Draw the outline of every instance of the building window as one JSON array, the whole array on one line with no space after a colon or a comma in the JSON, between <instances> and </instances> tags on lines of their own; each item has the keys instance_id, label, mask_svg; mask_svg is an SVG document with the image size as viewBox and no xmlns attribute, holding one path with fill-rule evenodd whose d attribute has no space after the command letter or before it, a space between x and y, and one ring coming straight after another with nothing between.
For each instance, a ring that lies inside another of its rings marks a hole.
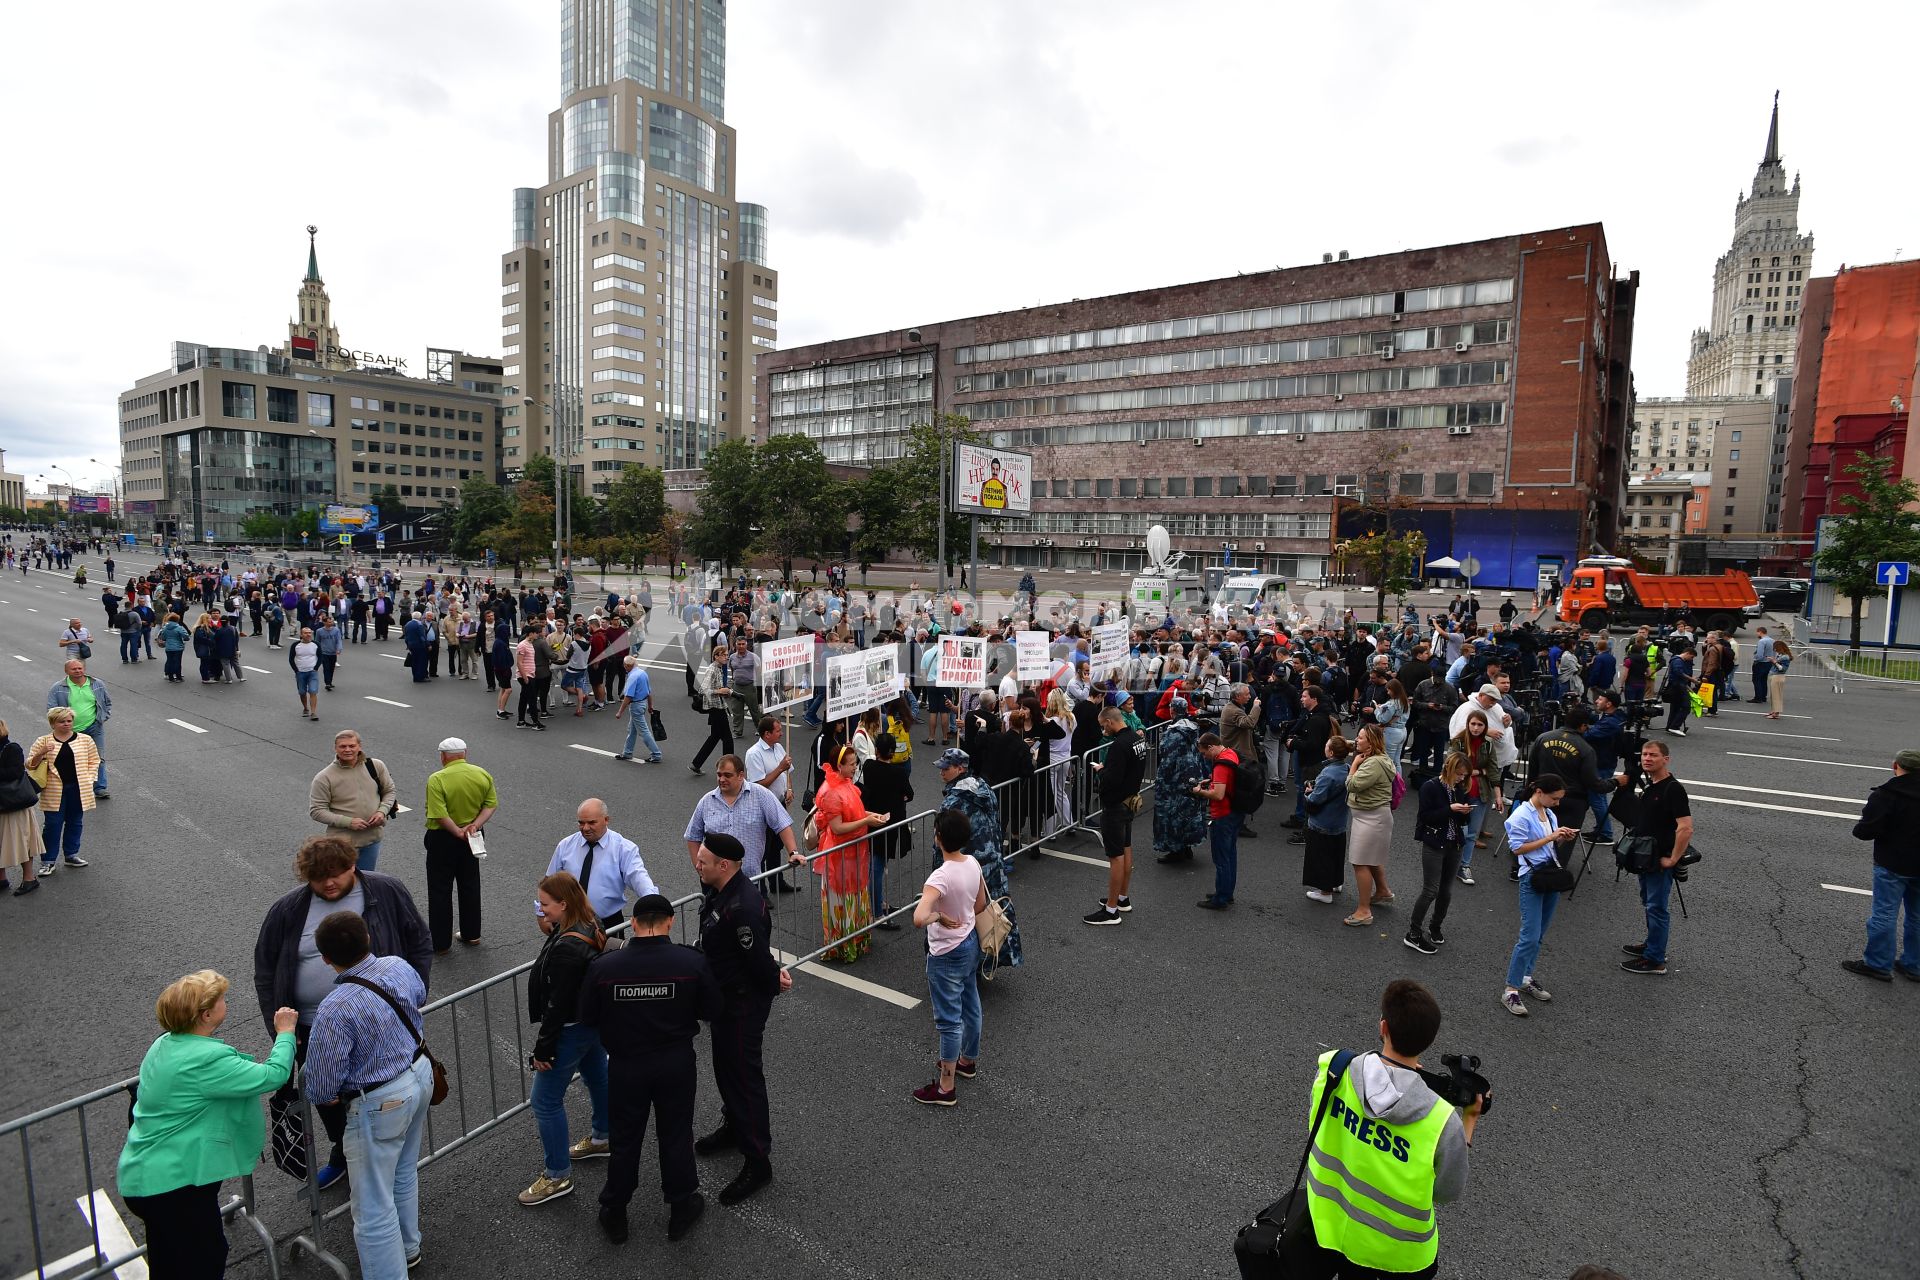
<instances>
[{"instance_id":1,"label":"building window","mask_svg":"<svg viewBox=\"0 0 1920 1280\"><path fill-rule=\"evenodd\" d=\"M1193 497L1213 497L1213 477L1194 477L1193 482Z\"/></svg>"},{"instance_id":2,"label":"building window","mask_svg":"<svg viewBox=\"0 0 1920 1280\"><path fill-rule=\"evenodd\" d=\"M1437 498L1449 498L1458 496L1458 475L1454 473L1436 473L1433 478L1433 496Z\"/></svg>"},{"instance_id":3,"label":"building window","mask_svg":"<svg viewBox=\"0 0 1920 1280\"><path fill-rule=\"evenodd\" d=\"M1326 475L1314 475L1310 474L1305 477L1304 486L1301 492L1301 496L1323 496L1329 493L1328 481Z\"/></svg>"},{"instance_id":4,"label":"building window","mask_svg":"<svg viewBox=\"0 0 1920 1280\"><path fill-rule=\"evenodd\" d=\"M1071 493L1071 481L1064 479L1054 479L1053 484L1053 497L1068 497Z\"/></svg>"},{"instance_id":5,"label":"building window","mask_svg":"<svg viewBox=\"0 0 1920 1280\"><path fill-rule=\"evenodd\" d=\"M332 428L333 424L333 398L331 394L309 392L307 396L308 426Z\"/></svg>"},{"instance_id":6,"label":"building window","mask_svg":"<svg viewBox=\"0 0 1920 1280\"><path fill-rule=\"evenodd\" d=\"M1095 482L1095 496L1104 498L1113 496L1114 488L1112 479L1100 479Z\"/></svg>"},{"instance_id":7,"label":"building window","mask_svg":"<svg viewBox=\"0 0 1920 1280\"><path fill-rule=\"evenodd\" d=\"M1073 483L1073 496L1077 498L1091 496L1091 481L1087 479L1075 479Z\"/></svg>"},{"instance_id":8,"label":"building window","mask_svg":"<svg viewBox=\"0 0 1920 1280\"><path fill-rule=\"evenodd\" d=\"M1399 496L1417 498L1424 496L1424 482L1425 478L1423 473L1400 473L1398 483Z\"/></svg>"},{"instance_id":9,"label":"building window","mask_svg":"<svg viewBox=\"0 0 1920 1280\"><path fill-rule=\"evenodd\" d=\"M1134 479L1120 479L1119 484L1119 496L1126 498L1135 497L1138 493L1139 482Z\"/></svg>"},{"instance_id":10,"label":"building window","mask_svg":"<svg viewBox=\"0 0 1920 1280\"><path fill-rule=\"evenodd\" d=\"M1268 491L1268 477L1264 475L1247 476L1247 491L1250 496L1266 496Z\"/></svg>"},{"instance_id":11,"label":"building window","mask_svg":"<svg viewBox=\"0 0 1920 1280\"><path fill-rule=\"evenodd\" d=\"M272 422L287 423L295 423L299 422L298 403L298 393L295 389L272 387L268 389L268 420Z\"/></svg>"},{"instance_id":12,"label":"building window","mask_svg":"<svg viewBox=\"0 0 1920 1280\"><path fill-rule=\"evenodd\" d=\"M1141 497L1158 497L1161 493L1161 481L1157 478L1145 478L1140 481L1141 487Z\"/></svg>"},{"instance_id":13,"label":"building window","mask_svg":"<svg viewBox=\"0 0 1920 1280\"><path fill-rule=\"evenodd\" d=\"M1740 452L1737 448L1729 451L1729 461L1738 461L1740 458Z\"/></svg>"},{"instance_id":14,"label":"building window","mask_svg":"<svg viewBox=\"0 0 1920 1280\"><path fill-rule=\"evenodd\" d=\"M1468 496L1479 496L1483 497L1492 496L1494 489L1494 473L1473 472L1468 474Z\"/></svg>"},{"instance_id":15,"label":"building window","mask_svg":"<svg viewBox=\"0 0 1920 1280\"><path fill-rule=\"evenodd\" d=\"M1239 478L1232 476L1223 476L1218 479L1218 497L1232 497L1239 496Z\"/></svg>"},{"instance_id":16,"label":"building window","mask_svg":"<svg viewBox=\"0 0 1920 1280\"><path fill-rule=\"evenodd\" d=\"M226 418L252 420L257 418L255 402L257 389L251 384L222 382L222 413Z\"/></svg>"},{"instance_id":17,"label":"building window","mask_svg":"<svg viewBox=\"0 0 1920 1280\"><path fill-rule=\"evenodd\" d=\"M1727 472L1727 479L1736 479L1738 475L1738 468L1729 468Z\"/></svg>"},{"instance_id":18,"label":"building window","mask_svg":"<svg viewBox=\"0 0 1920 1280\"><path fill-rule=\"evenodd\" d=\"M1277 497L1289 497L1298 495L1298 488L1296 476L1285 474L1280 474L1273 477L1273 495Z\"/></svg>"},{"instance_id":19,"label":"building window","mask_svg":"<svg viewBox=\"0 0 1920 1280\"><path fill-rule=\"evenodd\" d=\"M1183 477L1168 477L1165 483L1165 492L1167 497L1187 497L1187 479Z\"/></svg>"}]
</instances>

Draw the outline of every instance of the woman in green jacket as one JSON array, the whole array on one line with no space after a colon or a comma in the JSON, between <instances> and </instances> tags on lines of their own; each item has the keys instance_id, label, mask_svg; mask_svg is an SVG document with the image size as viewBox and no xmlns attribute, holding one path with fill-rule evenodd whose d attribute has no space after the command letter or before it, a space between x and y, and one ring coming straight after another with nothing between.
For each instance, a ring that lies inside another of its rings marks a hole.
<instances>
[{"instance_id":1,"label":"woman in green jacket","mask_svg":"<svg viewBox=\"0 0 1920 1280\"><path fill-rule=\"evenodd\" d=\"M259 1161L266 1131L259 1098L287 1082L294 1063L296 1010L281 1007L274 1015L275 1044L266 1062L257 1062L215 1036L227 1016L228 980L213 970L202 970L175 981L158 997L155 1016L167 1033L153 1041L142 1063L132 1125L118 1164L118 1185L124 1201L147 1225L148 1271L155 1280L199 1280L223 1275L228 1249L219 1207L219 1186L224 1179L249 1175Z\"/></svg>"}]
</instances>

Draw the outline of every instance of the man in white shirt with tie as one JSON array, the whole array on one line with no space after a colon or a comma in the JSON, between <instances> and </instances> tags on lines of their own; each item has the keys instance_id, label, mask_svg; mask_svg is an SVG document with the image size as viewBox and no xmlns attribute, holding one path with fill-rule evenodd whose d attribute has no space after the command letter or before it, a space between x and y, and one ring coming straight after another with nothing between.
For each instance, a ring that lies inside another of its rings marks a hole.
<instances>
[{"instance_id":1,"label":"man in white shirt with tie","mask_svg":"<svg viewBox=\"0 0 1920 1280\"><path fill-rule=\"evenodd\" d=\"M636 898L660 892L648 874L636 844L610 828L610 814L605 802L591 797L580 804L577 812L578 832L558 842L545 874L567 871L580 882L603 928L611 929L622 922L629 889Z\"/></svg>"}]
</instances>

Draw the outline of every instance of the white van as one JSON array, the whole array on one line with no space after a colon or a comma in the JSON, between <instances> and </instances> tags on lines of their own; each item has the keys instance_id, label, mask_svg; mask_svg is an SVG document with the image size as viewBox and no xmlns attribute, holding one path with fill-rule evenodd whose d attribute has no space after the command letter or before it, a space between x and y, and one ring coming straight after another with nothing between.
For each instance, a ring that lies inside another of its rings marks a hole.
<instances>
[{"instance_id":1,"label":"white van","mask_svg":"<svg viewBox=\"0 0 1920 1280\"><path fill-rule=\"evenodd\" d=\"M1275 575L1244 575L1224 578L1214 598L1214 606L1224 608L1231 618L1256 610L1256 605L1261 615L1268 616L1285 613L1288 603L1286 579Z\"/></svg>"}]
</instances>

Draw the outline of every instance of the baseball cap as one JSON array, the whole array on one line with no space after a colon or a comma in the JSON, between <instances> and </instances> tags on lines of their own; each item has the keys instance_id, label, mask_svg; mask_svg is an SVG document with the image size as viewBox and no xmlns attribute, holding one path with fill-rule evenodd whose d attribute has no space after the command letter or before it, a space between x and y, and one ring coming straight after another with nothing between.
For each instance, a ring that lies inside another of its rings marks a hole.
<instances>
[{"instance_id":1,"label":"baseball cap","mask_svg":"<svg viewBox=\"0 0 1920 1280\"><path fill-rule=\"evenodd\" d=\"M936 764L936 769L957 768L970 768L970 757L966 751L957 747L945 749L938 758Z\"/></svg>"},{"instance_id":2,"label":"baseball cap","mask_svg":"<svg viewBox=\"0 0 1920 1280\"><path fill-rule=\"evenodd\" d=\"M632 917L638 921L655 921L671 918L674 914L673 904L666 896L657 893L644 895L633 904Z\"/></svg>"},{"instance_id":3,"label":"baseball cap","mask_svg":"<svg viewBox=\"0 0 1920 1280\"><path fill-rule=\"evenodd\" d=\"M1498 700L1501 696L1499 688L1495 685L1491 683L1486 683L1478 691L1480 695Z\"/></svg>"},{"instance_id":4,"label":"baseball cap","mask_svg":"<svg viewBox=\"0 0 1920 1280\"><path fill-rule=\"evenodd\" d=\"M464 740L457 737L449 737L439 742L438 749L439 753L464 753L468 748Z\"/></svg>"}]
</instances>

